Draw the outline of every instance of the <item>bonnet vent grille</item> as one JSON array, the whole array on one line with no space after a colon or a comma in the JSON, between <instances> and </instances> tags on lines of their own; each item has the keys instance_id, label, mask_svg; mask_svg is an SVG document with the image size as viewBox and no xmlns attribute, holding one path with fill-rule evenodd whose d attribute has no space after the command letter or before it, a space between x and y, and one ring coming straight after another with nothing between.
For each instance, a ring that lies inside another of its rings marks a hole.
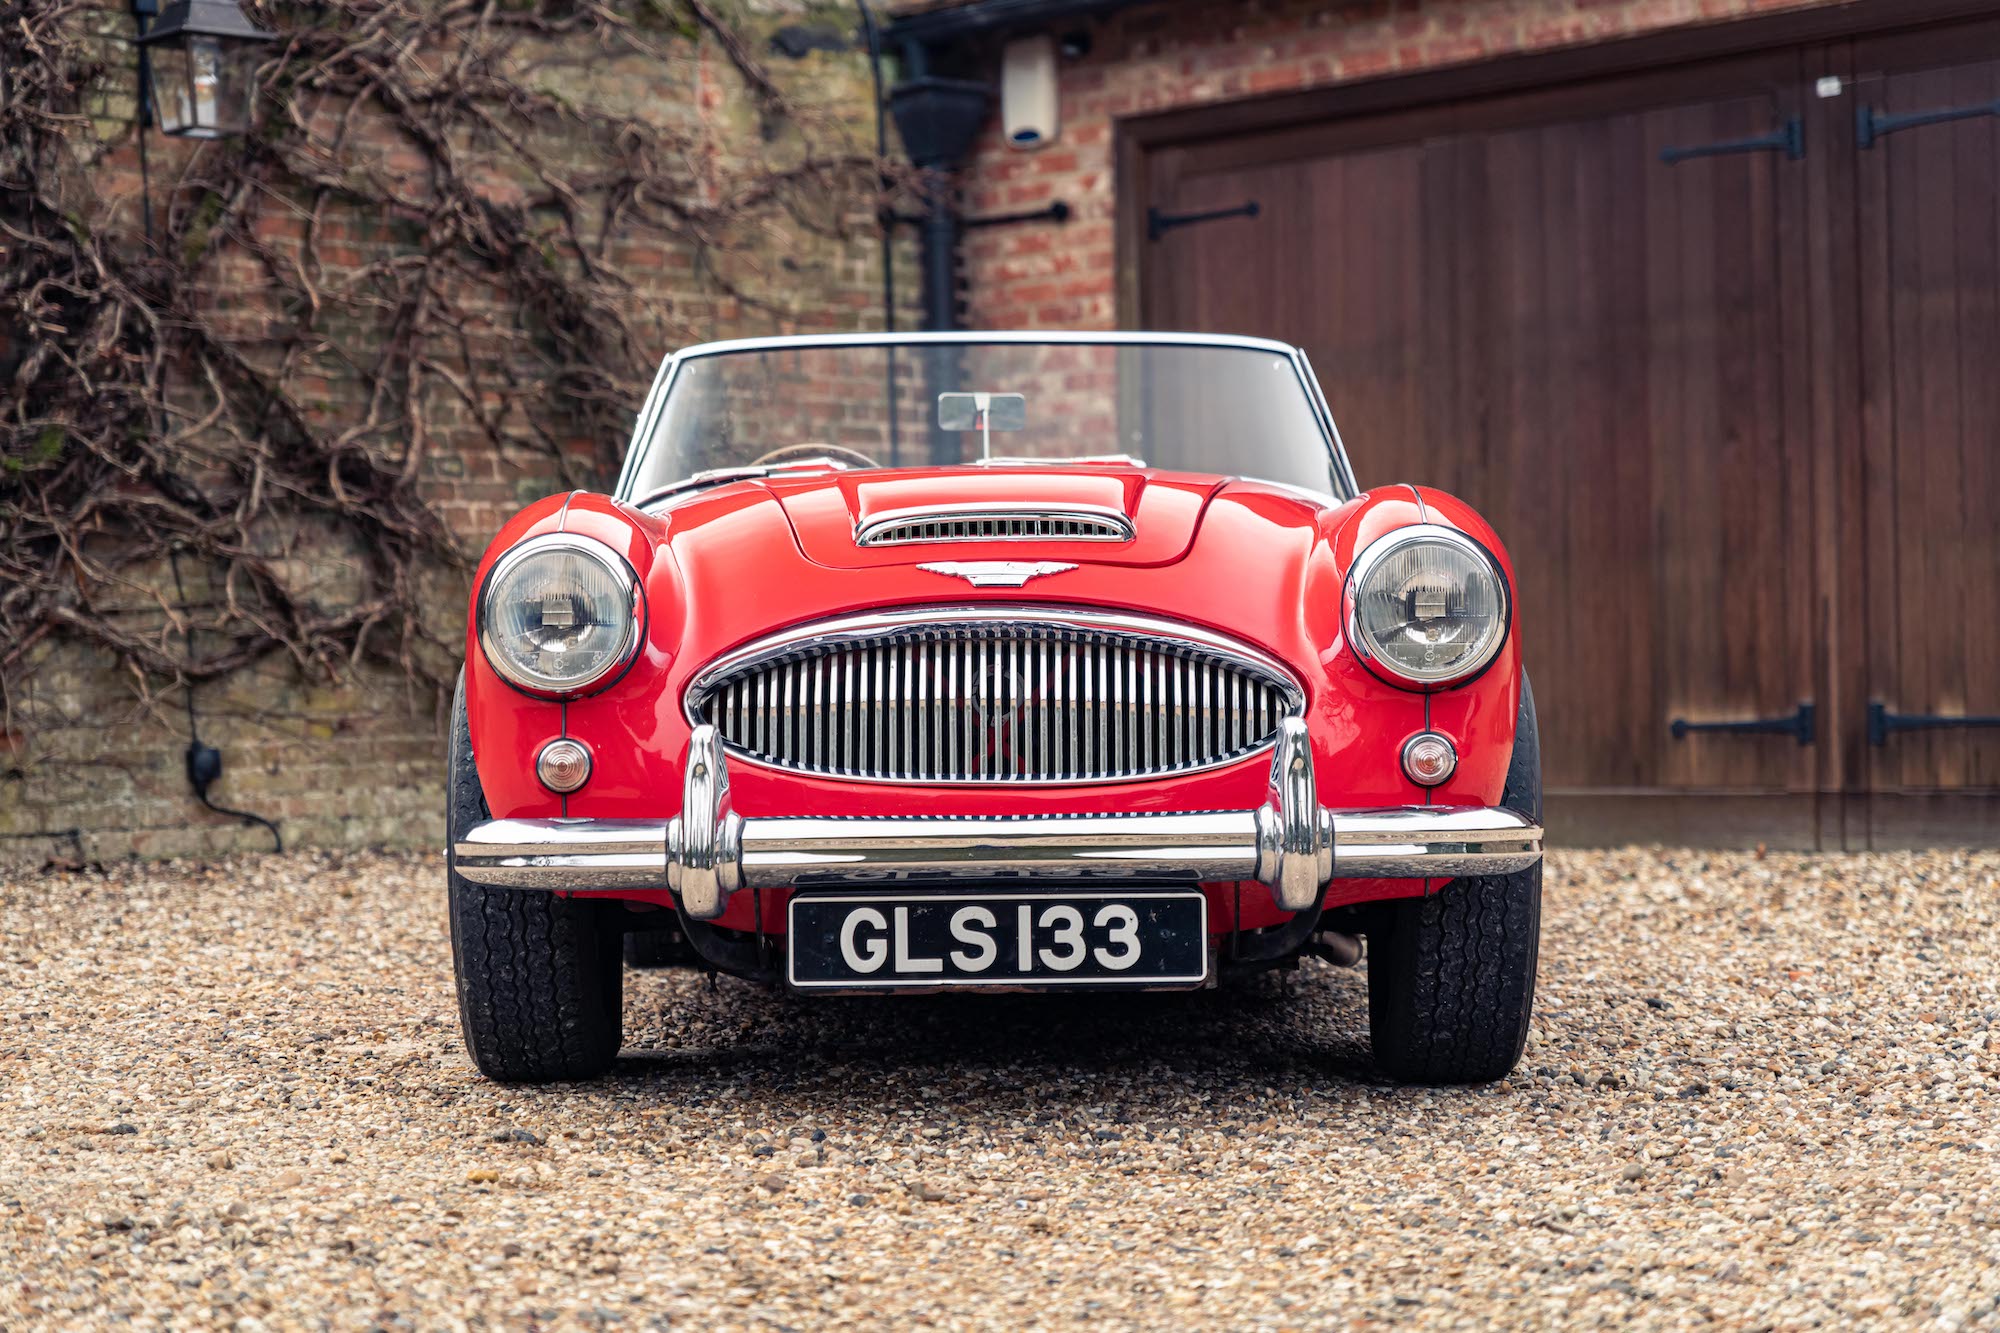
<instances>
[{"instance_id":1,"label":"bonnet vent grille","mask_svg":"<svg viewBox=\"0 0 2000 1333\"><path fill-rule=\"evenodd\" d=\"M884 516L864 524L857 533L858 546L882 546L950 542L989 541L1057 541L1128 542L1134 538L1133 526L1125 516L1095 511L1041 510L1033 511L1010 511L901 513Z\"/></svg>"}]
</instances>

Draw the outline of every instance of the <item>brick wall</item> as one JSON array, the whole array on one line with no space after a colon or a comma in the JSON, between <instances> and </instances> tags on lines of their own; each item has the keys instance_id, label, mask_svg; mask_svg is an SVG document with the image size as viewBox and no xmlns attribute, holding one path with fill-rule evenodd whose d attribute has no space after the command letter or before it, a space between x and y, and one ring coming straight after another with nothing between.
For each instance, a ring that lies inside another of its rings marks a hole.
<instances>
[{"instance_id":1,"label":"brick wall","mask_svg":"<svg viewBox=\"0 0 2000 1333\"><path fill-rule=\"evenodd\" d=\"M1404 0L1342 5L1281 0L1180 3L1127 10L1097 29L1090 54L1061 68L1062 137L1039 153L1013 153L989 124L971 171L967 208L974 214L1031 208L1061 197L1077 211L1067 226L1028 225L973 231L964 243L975 326L1103 329L1115 325L1112 143L1119 118L1612 38L1817 0ZM0 720L0 860L201 854L268 846L268 834L203 810L191 800L181 770L187 730L184 696L157 692L73 642L41 647ZM280 819L291 842L323 845L433 845L441 835L442 699L393 673L368 669L335 680L277 659L196 692L205 738L224 749L228 769L213 798ZM821 244L777 227L730 252L719 275L653 235L613 236L612 254L646 277L633 294L635 318L663 354L673 342L814 327L874 327L879 318L879 252L861 200L851 243ZM587 80L594 95L700 131L717 166L770 151L754 106L711 39L698 40L670 61L599 62L558 77ZM785 1L727 5L784 86L810 108L845 122L856 146L871 147L867 61L851 46L852 8ZM469 549L476 550L509 511L557 486L549 459L493 450L466 414L439 403L440 432L426 457L423 488ZM96 141L79 144L76 188L92 227L133 229L137 200L129 66L92 94ZM323 282L413 244L394 219L337 213L323 221ZM353 554L296 531L284 534L300 575L336 597ZM257 301L261 269L236 259L213 275L230 308L245 322L276 317ZM405 146L370 136L364 120L352 141L354 160L394 171L414 167ZM275 207L260 214L258 238L279 249L300 244L301 217ZM462 619L465 587L446 576L429 597L447 631ZM348 412L364 389L326 368L325 410ZM162 629L148 603L172 594L163 570L156 587L133 591L133 623ZM155 198L191 148L155 140ZM785 57L768 40L783 27L840 38L782 44L804 55ZM517 197L522 185L497 167L482 185L501 201ZM604 441L568 441L581 457L605 456ZM106 31L123 32L123 7L106 5ZM187 593L196 601L211 594L197 571ZM748 287L764 300L746 304L733 290ZM903 274L900 291L915 299L914 275Z\"/></svg>"},{"instance_id":2,"label":"brick wall","mask_svg":"<svg viewBox=\"0 0 2000 1333\"><path fill-rule=\"evenodd\" d=\"M1123 10L1095 31L1088 55L1060 63L1059 76L1060 137L1044 149L1021 153L1006 146L997 123L989 124L968 167L968 216L1034 208L1061 199L1075 211L1068 224L999 227L971 232L963 246L971 324L985 329L1116 327L1114 154L1117 123L1124 118L1585 44L1732 18L1831 3L1837 0L1383 0L1352 4L1282 0L1222 4L1182 2Z\"/></svg>"},{"instance_id":3,"label":"brick wall","mask_svg":"<svg viewBox=\"0 0 2000 1333\"><path fill-rule=\"evenodd\" d=\"M182 769L188 726L185 694L140 680L81 643L45 641L11 680L0 730L0 861L104 860L127 855L198 855L270 847L270 834L205 810L192 800ZM306 671L276 655L252 669L194 691L204 739L222 748L227 769L212 799L279 820L289 845L437 845L442 838L444 697L392 670ZM684 342L815 328L878 328L881 286L872 189L828 201L850 224L847 240L822 238L769 214L699 257L652 231L611 229L605 254L635 280L630 314L648 362ZM780 159L785 149L714 38L691 28L659 34L660 57L603 59L588 50L545 50L520 66L571 98L692 131L720 189L732 166ZM873 152L872 83L851 5L713 0L831 148ZM468 406L442 390L430 404L432 432L419 484L470 556L519 505L562 487L553 459L528 449L496 449ZM87 98L94 134L78 133L73 189L79 216L98 233L137 233L138 179L128 63ZM369 262L418 251L408 223L343 205L335 198L318 219L316 282L332 293ZM207 274L206 304L258 357L262 330L283 331L265 269L239 250L225 250ZM453 290L465 343L456 368L484 401L519 349L496 332L522 316L497 291ZM272 531L298 583L333 603L352 594L358 553L308 527ZM421 189L424 157L363 115L351 124L337 169L382 172L406 189ZM372 387L328 354L299 382L326 422L358 420ZM308 210L281 200L255 214L255 237L282 256L301 255ZM486 196L505 205L523 195L516 163L468 144L461 158ZM159 605L177 598L169 570L157 570L124 601L128 628L166 636ZM440 571L424 597L449 645L463 632L464 573ZM191 153L225 151L156 138L151 143L153 200L158 209ZM625 439L559 441L607 484ZM192 604L220 595L199 569L183 570ZM587 171L599 150L578 135L574 162ZM103 28L123 33L124 6L106 4ZM449 652L426 664L448 680L457 664ZM360 326L342 333L362 341L377 334ZM900 289L915 297L913 270Z\"/></svg>"}]
</instances>

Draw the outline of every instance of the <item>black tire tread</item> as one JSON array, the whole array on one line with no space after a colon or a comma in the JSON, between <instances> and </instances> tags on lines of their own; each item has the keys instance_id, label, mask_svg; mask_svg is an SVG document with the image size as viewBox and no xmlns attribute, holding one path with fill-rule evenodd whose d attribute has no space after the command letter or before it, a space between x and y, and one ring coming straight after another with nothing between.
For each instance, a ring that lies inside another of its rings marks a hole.
<instances>
[{"instance_id":1,"label":"black tire tread","mask_svg":"<svg viewBox=\"0 0 2000 1333\"><path fill-rule=\"evenodd\" d=\"M1368 964L1371 1035L1377 1066L1401 1081L1446 1084L1489 1082L1509 1074L1521 1057L1531 1018L1539 949L1542 868L1539 864L1517 874L1458 879L1429 896L1383 904L1374 917ZM1524 673L1516 742L1502 804L1540 819L1542 810L1539 741L1532 690Z\"/></svg>"},{"instance_id":2,"label":"black tire tread","mask_svg":"<svg viewBox=\"0 0 2000 1333\"><path fill-rule=\"evenodd\" d=\"M448 851L447 866L456 989L464 1039L476 1066L487 1076L501 1082L549 1082L592 1078L608 1071L622 1042L622 961L619 937L599 903L544 893L483 887L460 878ZM461 830L488 817L488 808L473 764L462 679L453 704L447 817L448 843L454 845Z\"/></svg>"}]
</instances>

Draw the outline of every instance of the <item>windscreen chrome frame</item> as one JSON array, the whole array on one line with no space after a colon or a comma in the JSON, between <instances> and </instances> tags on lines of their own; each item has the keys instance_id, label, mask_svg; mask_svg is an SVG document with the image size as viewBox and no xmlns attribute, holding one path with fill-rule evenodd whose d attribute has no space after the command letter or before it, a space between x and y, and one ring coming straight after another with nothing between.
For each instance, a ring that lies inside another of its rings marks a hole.
<instances>
[{"instance_id":1,"label":"windscreen chrome frame","mask_svg":"<svg viewBox=\"0 0 2000 1333\"><path fill-rule=\"evenodd\" d=\"M895 334L837 334L765 337L720 341L687 347L666 357L637 416L613 498L629 502L634 498L632 489L681 365L698 358L740 352L849 346L920 347L931 345L1034 344L1187 347L1207 347L1268 352L1288 359L1320 429L1329 460L1330 495L1341 502L1361 493L1324 396L1303 350L1279 341L1244 336L1176 333L1005 331Z\"/></svg>"}]
</instances>

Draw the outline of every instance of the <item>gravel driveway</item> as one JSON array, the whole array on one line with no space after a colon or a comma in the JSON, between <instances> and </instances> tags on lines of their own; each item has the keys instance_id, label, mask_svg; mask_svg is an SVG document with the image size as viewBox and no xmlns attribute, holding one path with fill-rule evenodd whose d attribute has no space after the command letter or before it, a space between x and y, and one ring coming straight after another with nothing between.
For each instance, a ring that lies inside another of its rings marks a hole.
<instances>
[{"instance_id":1,"label":"gravel driveway","mask_svg":"<svg viewBox=\"0 0 2000 1333\"><path fill-rule=\"evenodd\" d=\"M0 880L0 1329L96 1326L866 1326L1545 1324L2000 1326L2000 855L1797 857L1628 852L1553 858L1537 1029L1516 1078L1485 1090L1392 1089L1368 1072L1364 976L1319 964L1233 992L1156 997L797 1001L738 983L648 972L628 985L628 1051L613 1079L589 1087L526 1091L483 1083L460 1052L436 859L312 854Z\"/></svg>"}]
</instances>

